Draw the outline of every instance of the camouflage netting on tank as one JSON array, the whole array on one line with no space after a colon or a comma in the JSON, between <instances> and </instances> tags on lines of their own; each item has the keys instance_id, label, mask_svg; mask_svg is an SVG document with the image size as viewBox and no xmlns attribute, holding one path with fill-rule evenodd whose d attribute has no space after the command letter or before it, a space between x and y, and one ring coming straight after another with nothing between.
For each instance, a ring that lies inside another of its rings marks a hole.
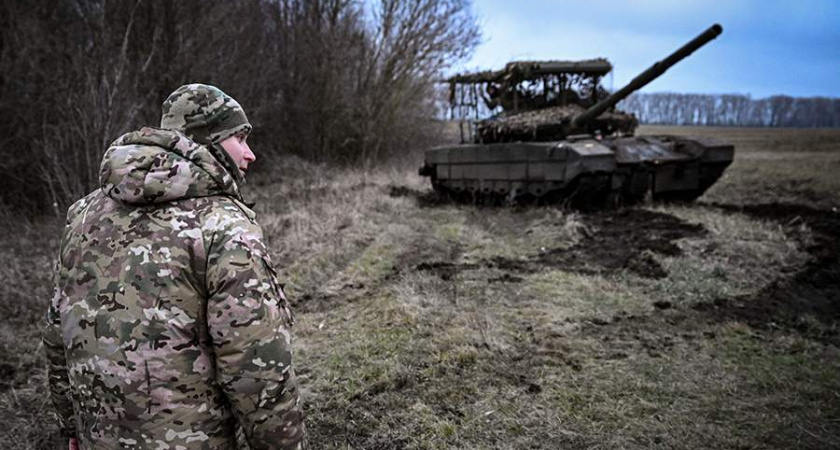
<instances>
[{"instance_id":1,"label":"camouflage netting on tank","mask_svg":"<svg viewBox=\"0 0 840 450\"><path fill-rule=\"evenodd\" d=\"M583 107L576 105L566 105L496 117L478 122L476 133L476 141L485 143L521 141L540 141L561 140L566 136L568 129L566 125L574 116L584 111ZM589 130L599 130L604 134L618 133L623 134L632 134L639 123L634 115L616 111L609 111L600 115L590 126ZM583 134L586 130L575 131Z\"/></svg>"}]
</instances>

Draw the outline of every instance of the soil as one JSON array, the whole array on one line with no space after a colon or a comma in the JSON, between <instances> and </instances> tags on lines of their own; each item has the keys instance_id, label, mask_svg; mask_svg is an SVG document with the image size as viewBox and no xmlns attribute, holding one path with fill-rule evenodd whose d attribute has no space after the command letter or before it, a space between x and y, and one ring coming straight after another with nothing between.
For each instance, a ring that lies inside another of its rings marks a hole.
<instances>
[{"instance_id":1,"label":"soil","mask_svg":"<svg viewBox=\"0 0 840 450\"><path fill-rule=\"evenodd\" d=\"M655 309L650 315L618 315L610 320L600 322L584 321L581 331L606 340L639 342L654 355L662 345L661 339L689 341L696 337L699 329L705 324L735 321L746 324L757 331L795 333L829 345L840 346L840 334L836 326L840 321L840 229L840 213L833 210L821 210L802 205L774 203L770 204L739 207L728 205L710 205L726 211L739 212L758 218L777 222L795 236L797 228L804 223L809 227L813 236L813 242L805 248L812 258L801 270L781 277L756 294L717 298L713 301L696 303L688 307L680 307L671 303L654 305ZM714 338L714 335L702 335L703 338Z\"/></svg>"},{"instance_id":2,"label":"soil","mask_svg":"<svg viewBox=\"0 0 840 450\"><path fill-rule=\"evenodd\" d=\"M444 280L450 280L459 273L465 270L472 270L480 268L477 264L459 264L437 261L435 262L426 262L418 264L415 268L419 271L426 271L431 272L438 276Z\"/></svg>"},{"instance_id":3,"label":"soil","mask_svg":"<svg viewBox=\"0 0 840 450\"><path fill-rule=\"evenodd\" d=\"M449 198L434 191L422 191L402 186L393 185L388 187L388 195L393 198L399 198L403 197L412 198L416 200L419 207L431 207L453 203L452 199Z\"/></svg>"},{"instance_id":4,"label":"soil","mask_svg":"<svg viewBox=\"0 0 840 450\"><path fill-rule=\"evenodd\" d=\"M765 205L737 206L718 204L706 205L726 211L742 213L761 219L777 222L795 237L803 223L810 229L814 240L805 249L812 257L809 263L799 271L780 278L758 293L693 304L689 309L668 302L656 303L653 316L632 316L602 323L587 322L602 334L604 326L618 325L633 336L650 326L650 332L661 326L663 320L684 328L687 321L712 322L737 321L758 329L794 331L820 341L840 345L840 333L837 328L840 315L840 212L828 209L818 209L803 205L774 203ZM424 262L416 265L415 270L431 272L448 281L461 272L485 268L503 272L487 281L495 283L518 283L524 280L519 275L538 272L546 267L584 274L605 274L624 270L645 278L664 278L669 274L657 260L657 256L679 256L682 252L676 241L680 239L703 236L707 231L700 225L687 223L671 215L639 209L627 209L614 212L600 212L582 215L582 219L590 232L577 244L569 248L554 248L545 250L524 259L493 257L474 264L461 264L445 261Z\"/></svg>"},{"instance_id":5,"label":"soil","mask_svg":"<svg viewBox=\"0 0 840 450\"><path fill-rule=\"evenodd\" d=\"M792 329L818 340L840 345L840 336L836 327L840 319L840 212L833 210L821 210L802 205L772 203L772 204L737 207L726 205L714 205L724 210L741 212L762 219L775 221L787 228L799 227L804 222L811 230L814 242L806 248L812 259L799 271L777 280L761 291L753 295L717 299L713 302L696 304L694 310L714 320L737 320L761 329Z\"/></svg>"},{"instance_id":6,"label":"soil","mask_svg":"<svg viewBox=\"0 0 840 450\"><path fill-rule=\"evenodd\" d=\"M811 230L814 239L805 249L812 257L809 263L799 271L780 278L756 294L717 299L692 305L690 311L669 303L654 305L658 315L667 315L668 322L681 323L687 320L716 321L737 321L759 329L771 330L780 329L790 330L827 343L840 344L840 331L836 328L840 319L840 211L826 208L822 209L802 204L769 203L753 205L706 204L725 211L745 214L759 219L777 222L793 236L797 236L797 229L804 224ZM703 236L707 231L700 225L687 223L671 215L638 209L584 213L582 219L590 232L577 244L569 248L550 248L523 259L491 258L467 265L444 262L420 263L415 269L430 271L447 280L461 271L485 267L503 272L487 282L517 283L522 281L521 274L534 273L546 267L584 274L605 274L625 270L638 276L655 279L667 277L668 273L657 260L657 256L678 256L682 252L676 242L680 239ZM413 197L430 207L436 202L428 194L401 187L392 187L390 195ZM622 326L640 326L649 320L642 316L623 321Z\"/></svg>"},{"instance_id":7,"label":"soil","mask_svg":"<svg viewBox=\"0 0 840 450\"><path fill-rule=\"evenodd\" d=\"M488 279L488 282L493 283L505 282L510 283L520 283L525 280L521 277L513 276L508 273L504 273L504 274L498 277Z\"/></svg>"},{"instance_id":8,"label":"soil","mask_svg":"<svg viewBox=\"0 0 840 450\"><path fill-rule=\"evenodd\" d=\"M701 225L690 224L670 215L646 210L628 209L615 212L595 213L583 216L588 228L594 230L579 243L568 249L559 248L547 251L534 259L542 264L555 268L582 273L598 273L627 270L640 276L650 278L663 278L667 276L667 272L656 259L655 255L677 256L682 253L675 241L681 239L702 236L707 232Z\"/></svg>"},{"instance_id":9,"label":"soil","mask_svg":"<svg viewBox=\"0 0 840 450\"><path fill-rule=\"evenodd\" d=\"M453 273L482 267L504 271L502 276L488 280L494 282L518 282L523 279L508 273L535 273L546 267L584 274L603 274L624 270L645 278L664 278L669 274L656 259L656 255L677 256L682 254L676 240L704 235L706 231L702 226L685 222L673 216L656 212L636 209L628 209L615 212L603 212L584 215L583 220L590 232L577 244L569 248L558 247L544 250L525 259L510 259L498 256L483 260L477 264L461 265L448 262L437 262L423 263L417 266L418 270L433 271L445 279L449 279Z\"/></svg>"}]
</instances>

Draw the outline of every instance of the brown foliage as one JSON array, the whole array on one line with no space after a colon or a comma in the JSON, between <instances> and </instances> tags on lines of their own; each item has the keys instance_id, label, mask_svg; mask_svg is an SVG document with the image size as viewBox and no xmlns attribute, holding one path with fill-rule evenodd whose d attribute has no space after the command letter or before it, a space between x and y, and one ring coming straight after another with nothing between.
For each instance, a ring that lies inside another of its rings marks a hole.
<instances>
[{"instance_id":1,"label":"brown foliage","mask_svg":"<svg viewBox=\"0 0 840 450\"><path fill-rule=\"evenodd\" d=\"M208 2L197 0L136 0L128 2L101 0L34 0L23 5L19 0L0 0L0 122L4 127L0 137L2 151L0 197L3 204L40 210L53 206L55 213L97 186L99 159L110 141L134 127L158 124L160 104L171 91L186 82L204 82L219 86L242 103L256 129L251 143L269 163L279 154L295 154L315 161L370 166L429 142L424 136L433 125L435 91L432 79L446 67L469 54L478 41L478 29L468 0L377 0L240 0L233 2Z\"/></svg>"}]
</instances>

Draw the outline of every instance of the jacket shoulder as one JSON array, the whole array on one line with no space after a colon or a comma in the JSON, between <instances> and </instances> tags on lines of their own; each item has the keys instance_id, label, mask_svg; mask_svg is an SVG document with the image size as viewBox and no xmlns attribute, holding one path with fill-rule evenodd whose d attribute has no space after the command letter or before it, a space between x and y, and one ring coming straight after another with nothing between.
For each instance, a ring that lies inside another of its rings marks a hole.
<instances>
[{"instance_id":1,"label":"jacket shoulder","mask_svg":"<svg viewBox=\"0 0 840 450\"><path fill-rule=\"evenodd\" d=\"M263 243L263 232L256 220L255 213L241 202L233 198L224 196L206 197L211 202L201 215L202 229L208 242L235 241L247 243L249 247L256 248L261 255L265 247Z\"/></svg>"},{"instance_id":2,"label":"jacket shoulder","mask_svg":"<svg viewBox=\"0 0 840 450\"><path fill-rule=\"evenodd\" d=\"M244 225L246 223L259 227L256 221L256 213L240 201L232 197L226 196L211 196L202 198L207 203L207 207L203 208L202 215L205 219L210 221L212 226L218 227L230 224Z\"/></svg>"},{"instance_id":3,"label":"jacket shoulder","mask_svg":"<svg viewBox=\"0 0 840 450\"><path fill-rule=\"evenodd\" d=\"M84 214L84 211L86 211L96 199L102 195L101 189L96 189L84 197L78 200L69 207L66 216L66 224L70 224L78 217Z\"/></svg>"}]
</instances>

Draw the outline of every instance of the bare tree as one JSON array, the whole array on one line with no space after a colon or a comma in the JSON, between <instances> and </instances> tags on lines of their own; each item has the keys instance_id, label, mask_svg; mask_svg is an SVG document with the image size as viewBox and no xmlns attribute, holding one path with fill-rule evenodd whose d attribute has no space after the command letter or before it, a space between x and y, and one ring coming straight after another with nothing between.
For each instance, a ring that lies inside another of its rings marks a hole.
<instances>
[{"instance_id":1,"label":"bare tree","mask_svg":"<svg viewBox=\"0 0 840 450\"><path fill-rule=\"evenodd\" d=\"M8 176L0 181L1 203L40 208L53 204L56 212L97 185L99 159L110 141L136 126L157 124L160 104L169 92L186 82L204 82L218 85L242 102L255 126L253 141L265 156L293 153L315 160L348 164L374 164L396 154L418 148L433 119L434 78L448 65L470 54L478 41L478 31L469 0L242 0L212 3L201 0L33 0L24 4L18 0L0 0L0 118L3 124L1 169Z\"/></svg>"}]
</instances>

